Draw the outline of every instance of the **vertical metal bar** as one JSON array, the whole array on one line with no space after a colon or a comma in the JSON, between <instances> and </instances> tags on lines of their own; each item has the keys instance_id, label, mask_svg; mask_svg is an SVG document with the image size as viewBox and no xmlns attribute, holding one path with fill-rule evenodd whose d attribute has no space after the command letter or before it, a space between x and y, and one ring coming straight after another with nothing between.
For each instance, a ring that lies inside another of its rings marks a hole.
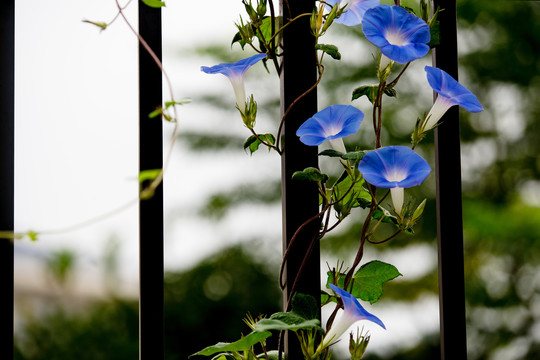
<instances>
[{"instance_id":1,"label":"vertical metal bar","mask_svg":"<svg viewBox=\"0 0 540 360\"><path fill-rule=\"evenodd\" d=\"M147 360L163 359L164 355L163 344L163 301L164 297L163 288L164 279L163 242L163 188L160 184L152 198L140 201L140 217L139 221L140 235L140 359ZM139 109L140 113L139 156L139 163L140 171L162 168L163 160L162 144L163 140L162 125L161 121L149 118L148 114L162 104L162 73L154 61L141 45L139 47ZM139 1L139 32L160 59L162 51L161 18L161 9L148 7Z\"/></svg>"},{"instance_id":2,"label":"vertical metal bar","mask_svg":"<svg viewBox=\"0 0 540 360\"><path fill-rule=\"evenodd\" d=\"M0 113L2 117L0 121L0 230L14 231L14 55L14 41L15 29L14 25L15 5L15 0L0 1L0 43L2 51L0 55ZM1 340L0 347L1 357L7 359L13 359L13 348L14 304L14 264L13 243L11 239L0 239L0 286L3 290L2 303L0 314Z\"/></svg>"},{"instance_id":3,"label":"vertical metal bar","mask_svg":"<svg viewBox=\"0 0 540 360\"><path fill-rule=\"evenodd\" d=\"M286 249L294 233L304 222L318 213L318 192L315 184L292 181L292 174L305 168L318 166L317 148L306 146L300 142L295 134L299 126L317 111L317 92L313 90L294 105L285 119L283 142L285 151L282 156L282 191L283 213L283 244ZM281 108L283 114L290 105L316 83L317 78L315 46L314 38L310 31L309 17L303 17L285 30L282 38L283 54L283 64L281 76ZM292 291L313 295L320 303L320 251L318 242L309 250L313 239L319 228L315 222L302 231L295 240L286 264L286 281L287 287L284 293L285 305ZM311 13L315 5L315 0L299 0L295 1L280 1L280 10L285 22L302 13ZM289 359L303 359L302 353L293 333L289 342L287 333L285 339L285 350ZM303 268L295 289L293 286L299 272ZM310 254L308 259L302 266L306 254Z\"/></svg>"},{"instance_id":4,"label":"vertical metal bar","mask_svg":"<svg viewBox=\"0 0 540 360\"><path fill-rule=\"evenodd\" d=\"M464 275L463 233L462 210L459 111L458 107L454 106L443 116L443 123L435 131L436 183L439 267L440 326L441 338L441 359L467 359ZM435 66L447 72L457 80L458 77L457 28L456 0L433 0L434 9L438 6L445 11L439 12L440 28L440 45L436 47L433 53L433 62Z\"/></svg>"}]
</instances>

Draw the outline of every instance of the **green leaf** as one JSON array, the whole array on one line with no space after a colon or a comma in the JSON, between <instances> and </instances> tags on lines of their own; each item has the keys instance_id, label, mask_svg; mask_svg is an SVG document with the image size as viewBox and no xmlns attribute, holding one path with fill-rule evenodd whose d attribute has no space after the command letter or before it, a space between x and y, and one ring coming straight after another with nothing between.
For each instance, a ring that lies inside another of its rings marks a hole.
<instances>
[{"instance_id":1,"label":"green leaf","mask_svg":"<svg viewBox=\"0 0 540 360\"><path fill-rule=\"evenodd\" d=\"M101 31L105 30L107 28L108 24L104 22L96 22L88 20L84 19L86 20L82 20L83 22L91 24L96 26L100 28Z\"/></svg>"},{"instance_id":2,"label":"green leaf","mask_svg":"<svg viewBox=\"0 0 540 360\"><path fill-rule=\"evenodd\" d=\"M358 297L365 301L368 301L372 304L379 300L383 293L383 284L402 275L397 269L396 267L390 264L375 260L364 265L358 270L354 276L354 282L351 294L356 297Z\"/></svg>"},{"instance_id":3,"label":"green leaf","mask_svg":"<svg viewBox=\"0 0 540 360\"><path fill-rule=\"evenodd\" d=\"M266 133L268 134L257 134L258 138L254 135L252 135L245 141L243 146L244 150L249 149L251 154L258 150L259 146L263 143L258 139L264 140L263 141L272 145L276 144L275 143L275 138L272 134Z\"/></svg>"},{"instance_id":4,"label":"green leaf","mask_svg":"<svg viewBox=\"0 0 540 360\"><path fill-rule=\"evenodd\" d=\"M271 336L271 333L268 331L257 332L259 331L254 331L246 336L235 342L231 343L220 342L214 345L207 347L200 351L189 356L190 357L197 355L207 356L212 355L219 352L235 352L246 351L250 349L254 345Z\"/></svg>"},{"instance_id":5,"label":"green leaf","mask_svg":"<svg viewBox=\"0 0 540 360\"><path fill-rule=\"evenodd\" d=\"M382 218L381 222L385 223L392 224L398 228L402 229L404 232L410 235L414 235L414 229L410 228L403 230L403 229L400 225L398 220L396 216L392 215L389 211L381 206L379 206L374 212L372 216L374 220L379 220Z\"/></svg>"},{"instance_id":6,"label":"green leaf","mask_svg":"<svg viewBox=\"0 0 540 360\"><path fill-rule=\"evenodd\" d=\"M365 182L363 179L354 183L351 177L347 175L347 177L337 184L335 186L336 197L338 198L342 197L346 193L347 193L341 203L347 204L351 204L350 206L353 208L361 206L362 203L361 200L371 203L371 196L368 191L365 190L363 186ZM352 186L352 190L349 190L351 187Z\"/></svg>"},{"instance_id":7,"label":"green leaf","mask_svg":"<svg viewBox=\"0 0 540 360\"><path fill-rule=\"evenodd\" d=\"M305 181L310 181L321 182L323 183L327 181L329 177L325 174L320 172L317 168L309 167L302 171L298 171L294 173L293 172L292 179L296 180Z\"/></svg>"},{"instance_id":8,"label":"green leaf","mask_svg":"<svg viewBox=\"0 0 540 360\"><path fill-rule=\"evenodd\" d=\"M362 159L363 157L368 151L356 151L354 152L349 152L341 156L342 159L349 160L358 161Z\"/></svg>"},{"instance_id":9,"label":"green leaf","mask_svg":"<svg viewBox=\"0 0 540 360\"><path fill-rule=\"evenodd\" d=\"M296 293L293 297L291 304L291 311L274 313L270 318L260 320L254 324L254 331L280 331L284 330L297 331L303 329L315 329L322 330L318 317L318 305L315 298L309 295L298 293Z\"/></svg>"},{"instance_id":10,"label":"green leaf","mask_svg":"<svg viewBox=\"0 0 540 360\"><path fill-rule=\"evenodd\" d=\"M373 104L376 98L378 91L378 85L365 85L357 88L353 90L352 96L352 100L358 99L359 98L363 96L367 96L370 102Z\"/></svg>"},{"instance_id":11,"label":"green leaf","mask_svg":"<svg viewBox=\"0 0 540 360\"><path fill-rule=\"evenodd\" d=\"M305 294L299 293L295 293L292 300L291 305L291 311L306 319L318 319L319 307L316 300L313 296Z\"/></svg>"},{"instance_id":12,"label":"green leaf","mask_svg":"<svg viewBox=\"0 0 540 360\"><path fill-rule=\"evenodd\" d=\"M317 155L322 156L335 157L339 157L341 158L344 154L341 152L331 149L327 149L322 151Z\"/></svg>"},{"instance_id":13,"label":"green leaf","mask_svg":"<svg viewBox=\"0 0 540 360\"><path fill-rule=\"evenodd\" d=\"M165 109L167 109L172 106L179 105L184 105L192 102L193 101L189 98L185 98L178 101L169 101L165 102Z\"/></svg>"},{"instance_id":14,"label":"green leaf","mask_svg":"<svg viewBox=\"0 0 540 360\"><path fill-rule=\"evenodd\" d=\"M432 48L438 46L440 43L440 23L439 21L435 21L430 29L430 37L431 35L430 42L426 45L429 45L431 49Z\"/></svg>"},{"instance_id":15,"label":"green leaf","mask_svg":"<svg viewBox=\"0 0 540 360\"><path fill-rule=\"evenodd\" d=\"M378 92L378 85L365 85L357 88L353 90L352 97L352 101L364 96L368 97L369 101L373 104L377 96ZM395 89L386 87L383 91L384 94L391 97L397 97L397 92Z\"/></svg>"},{"instance_id":16,"label":"green leaf","mask_svg":"<svg viewBox=\"0 0 540 360\"><path fill-rule=\"evenodd\" d=\"M157 8L165 7L166 6L164 2L157 0L142 0L144 4L145 4L150 7Z\"/></svg>"},{"instance_id":17,"label":"green leaf","mask_svg":"<svg viewBox=\"0 0 540 360\"><path fill-rule=\"evenodd\" d=\"M341 55L338 50L337 46L333 45L321 44L316 44L315 47L316 50L320 50L326 53L332 57L332 58L337 60L341 60Z\"/></svg>"},{"instance_id":18,"label":"green leaf","mask_svg":"<svg viewBox=\"0 0 540 360\"><path fill-rule=\"evenodd\" d=\"M272 331L270 330L279 331L289 330L295 332L302 329L310 329L319 328L319 319L313 319L307 320L293 313L276 313L271 316L271 318L261 320L254 325L254 329L257 331Z\"/></svg>"},{"instance_id":19,"label":"green leaf","mask_svg":"<svg viewBox=\"0 0 540 360\"><path fill-rule=\"evenodd\" d=\"M152 181L156 179L161 173L163 169L152 169L148 170L144 170L139 173L139 183L143 183L145 181Z\"/></svg>"}]
</instances>

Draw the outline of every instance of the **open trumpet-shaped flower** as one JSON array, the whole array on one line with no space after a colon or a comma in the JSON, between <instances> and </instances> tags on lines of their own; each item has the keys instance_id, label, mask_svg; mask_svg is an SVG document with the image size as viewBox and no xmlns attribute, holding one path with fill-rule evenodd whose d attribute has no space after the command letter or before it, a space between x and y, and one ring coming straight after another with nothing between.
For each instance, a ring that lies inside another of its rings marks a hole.
<instances>
[{"instance_id":1,"label":"open trumpet-shaped flower","mask_svg":"<svg viewBox=\"0 0 540 360\"><path fill-rule=\"evenodd\" d=\"M443 70L429 66L425 66L425 70L427 74L427 78L430 85L438 94L437 98L426 118L426 122L422 130L427 131L434 127L441 118L451 106L458 105L473 113L480 112L483 108L474 94L460 84L451 76Z\"/></svg>"},{"instance_id":2,"label":"open trumpet-shaped flower","mask_svg":"<svg viewBox=\"0 0 540 360\"><path fill-rule=\"evenodd\" d=\"M300 141L305 144L311 146L317 146L328 140L334 149L346 153L342 138L357 132L364 117L363 112L354 107L349 105L332 105L318 112L302 124L295 134L300 137Z\"/></svg>"},{"instance_id":3,"label":"open trumpet-shaped flower","mask_svg":"<svg viewBox=\"0 0 540 360\"><path fill-rule=\"evenodd\" d=\"M222 74L228 77L231 82L236 98L237 105L240 111L244 114L246 110L246 97L244 83L244 75L249 68L256 63L266 57L266 54L257 54L234 63L222 63L211 67L201 66L201 71L210 74Z\"/></svg>"},{"instance_id":4,"label":"open trumpet-shaped flower","mask_svg":"<svg viewBox=\"0 0 540 360\"><path fill-rule=\"evenodd\" d=\"M360 162L358 167L364 178L369 183L380 188L390 188L392 199L396 213L401 214L404 197L404 188L407 188L419 185L425 180L431 171L429 164L419 155L410 148L403 146L389 146L366 153Z\"/></svg>"},{"instance_id":5,"label":"open trumpet-shaped flower","mask_svg":"<svg viewBox=\"0 0 540 360\"><path fill-rule=\"evenodd\" d=\"M413 14L398 6L380 5L367 10L363 18L362 23L363 31L367 39L376 46L380 48L381 53L384 55L381 63L389 63L388 59L403 64L425 56L429 51L430 31L427 23ZM381 65L380 68L387 67ZM384 56L388 58L384 60Z\"/></svg>"},{"instance_id":6,"label":"open trumpet-shaped flower","mask_svg":"<svg viewBox=\"0 0 540 360\"><path fill-rule=\"evenodd\" d=\"M324 338L321 346L324 348L337 340L340 336L344 334L351 325L360 320L368 320L380 325L384 330L386 328L382 321L377 317L366 311L358 301L356 298L346 291L330 283L330 286L336 294L340 296L344 306L344 311L338 321L334 323Z\"/></svg>"},{"instance_id":7,"label":"open trumpet-shaped flower","mask_svg":"<svg viewBox=\"0 0 540 360\"><path fill-rule=\"evenodd\" d=\"M367 10L380 4L380 0L347 0L347 6L345 10L340 17L334 20L335 22L343 24L347 26L356 26L362 23L362 21L364 14ZM326 2L332 6L339 2L338 6L341 6L342 0L327 0Z\"/></svg>"}]
</instances>

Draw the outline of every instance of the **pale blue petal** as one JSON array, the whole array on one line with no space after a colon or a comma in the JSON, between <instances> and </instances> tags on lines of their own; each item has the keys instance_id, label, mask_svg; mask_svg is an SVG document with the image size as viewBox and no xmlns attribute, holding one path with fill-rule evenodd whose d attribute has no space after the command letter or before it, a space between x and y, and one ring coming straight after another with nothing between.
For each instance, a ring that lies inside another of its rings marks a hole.
<instances>
[{"instance_id":1,"label":"pale blue petal","mask_svg":"<svg viewBox=\"0 0 540 360\"><path fill-rule=\"evenodd\" d=\"M380 4L380 0L350 0L346 1L349 5L348 9L338 18L334 21L348 26L356 26L361 24L364 14L367 10ZM338 2L340 7L343 6L342 2L338 0L330 0L326 2L333 6ZM327 6L328 10L332 7Z\"/></svg>"},{"instance_id":2,"label":"pale blue petal","mask_svg":"<svg viewBox=\"0 0 540 360\"><path fill-rule=\"evenodd\" d=\"M452 104L460 106L471 112L479 112L483 110L483 108L474 94L460 84L451 76L443 70L429 66L425 66L428 81L430 85L439 95L450 100Z\"/></svg>"}]
</instances>

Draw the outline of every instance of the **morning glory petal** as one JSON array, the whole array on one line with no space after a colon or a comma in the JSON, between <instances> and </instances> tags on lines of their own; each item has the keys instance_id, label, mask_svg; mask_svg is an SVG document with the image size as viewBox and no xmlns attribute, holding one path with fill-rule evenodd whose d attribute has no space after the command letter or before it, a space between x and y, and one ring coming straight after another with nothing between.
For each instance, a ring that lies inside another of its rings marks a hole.
<instances>
[{"instance_id":1,"label":"morning glory petal","mask_svg":"<svg viewBox=\"0 0 540 360\"><path fill-rule=\"evenodd\" d=\"M364 15L367 10L380 4L380 0L348 0L348 5L346 11L342 13L340 17L334 20L335 22L343 24L347 26L356 26L361 24ZM327 0L327 3L331 5L326 7L330 10L334 4L339 3L340 8L342 5L342 0Z\"/></svg>"},{"instance_id":2,"label":"morning glory petal","mask_svg":"<svg viewBox=\"0 0 540 360\"><path fill-rule=\"evenodd\" d=\"M419 185L425 180L431 171L429 164L419 155L409 148L404 146L389 146L366 153L360 162L358 167L367 182L379 188L395 188L393 187L407 188Z\"/></svg>"},{"instance_id":3,"label":"morning glory petal","mask_svg":"<svg viewBox=\"0 0 540 360\"><path fill-rule=\"evenodd\" d=\"M304 122L297 130L296 135L300 137L300 141L309 146L317 146L328 140L342 138L357 132L364 115L361 111L354 107L349 105L332 105L320 111Z\"/></svg>"},{"instance_id":4,"label":"morning glory petal","mask_svg":"<svg viewBox=\"0 0 540 360\"><path fill-rule=\"evenodd\" d=\"M355 297L346 291L332 284L328 284L338 296L340 296L344 306L344 311L336 322L332 326L325 336L322 343L323 348L338 340L347 330L351 326L356 322L360 320L368 320L373 322L386 329L385 325L379 318L365 310Z\"/></svg>"},{"instance_id":5,"label":"morning glory petal","mask_svg":"<svg viewBox=\"0 0 540 360\"><path fill-rule=\"evenodd\" d=\"M425 66L425 70L427 74L427 78L430 85L439 95L449 99L453 104L461 106L471 112L479 112L483 110L483 108L474 94L460 84L451 76L443 70L429 66Z\"/></svg>"},{"instance_id":6,"label":"morning glory petal","mask_svg":"<svg viewBox=\"0 0 540 360\"><path fill-rule=\"evenodd\" d=\"M224 75L228 77L232 77L243 76L248 69L253 65L259 61L266 57L266 54L256 54L252 56L234 63L223 63L210 67L205 66L201 66L201 71L210 74L215 74L219 73Z\"/></svg>"},{"instance_id":7,"label":"morning glory petal","mask_svg":"<svg viewBox=\"0 0 540 360\"><path fill-rule=\"evenodd\" d=\"M484 109L474 94L460 84L451 76L443 70L429 66L425 66L428 81L433 90L438 93L436 100L426 117L426 122L423 126L423 132L432 129L451 106L458 105L471 112L479 112Z\"/></svg>"},{"instance_id":8,"label":"morning glory petal","mask_svg":"<svg viewBox=\"0 0 540 360\"><path fill-rule=\"evenodd\" d=\"M252 56L234 63L222 63L211 67L201 66L201 71L210 74L222 74L228 77L232 85L235 95L238 108L244 114L246 110L246 98L244 86L244 75L249 68L256 63L266 57L266 54L256 54Z\"/></svg>"},{"instance_id":9,"label":"morning glory petal","mask_svg":"<svg viewBox=\"0 0 540 360\"><path fill-rule=\"evenodd\" d=\"M367 10L364 15L362 22L363 31L367 39L380 49L381 53L393 61L400 63L406 63L425 56L429 51L430 31L427 23L413 14L398 6L380 5Z\"/></svg>"}]
</instances>

